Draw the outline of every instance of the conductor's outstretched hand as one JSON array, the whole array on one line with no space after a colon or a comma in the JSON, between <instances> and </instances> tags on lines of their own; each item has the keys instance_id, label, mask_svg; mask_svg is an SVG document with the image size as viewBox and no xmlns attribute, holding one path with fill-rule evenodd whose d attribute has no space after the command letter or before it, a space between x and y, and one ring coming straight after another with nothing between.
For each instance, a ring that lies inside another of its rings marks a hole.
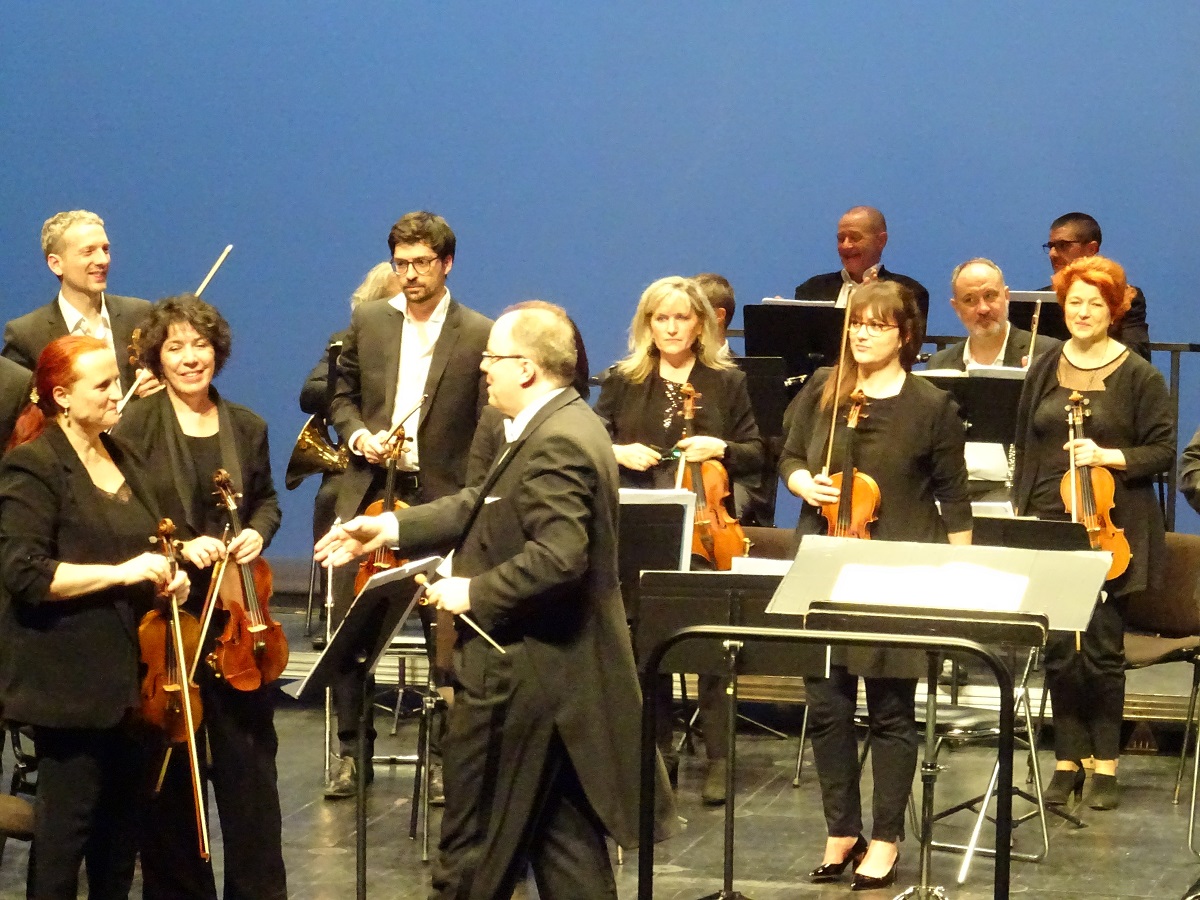
<instances>
[{"instance_id":1,"label":"conductor's outstretched hand","mask_svg":"<svg viewBox=\"0 0 1200 900\"><path fill-rule=\"evenodd\" d=\"M376 516L359 516L343 524L336 524L314 546L314 559L325 567L330 568L343 565L396 539L397 526L395 516L389 512Z\"/></svg>"}]
</instances>

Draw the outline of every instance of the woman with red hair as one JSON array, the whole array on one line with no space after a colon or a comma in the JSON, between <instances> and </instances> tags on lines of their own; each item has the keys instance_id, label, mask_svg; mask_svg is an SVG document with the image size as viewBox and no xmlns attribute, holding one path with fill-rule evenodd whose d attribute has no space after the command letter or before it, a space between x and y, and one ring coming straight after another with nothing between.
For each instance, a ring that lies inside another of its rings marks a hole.
<instances>
[{"instance_id":1,"label":"woman with red hair","mask_svg":"<svg viewBox=\"0 0 1200 900\"><path fill-rule=\"evenodd\" d=\"M1164 526L1151 479L1174 464L1175 452L1174 417L1166 385L1157 369L1109 335L1109 329L1129 309L1131 293L1121 266L1108 258L1094 256L1077 259L1060 270L1052 279L1070 336L1063 346L1038 358L1030 367L1018 410L1013 500L1019 514L1062 520L1070 518L1060 494L1060 482L1069 469L1069 452L1076 466L1106 466L1115 477L1113 524L1123 529L1133 555L1126 570L1106 583L1085 633L1052 633L1046 647L1046 679L1051 695L1055 733L1056 770L1043 796L1047 804L1063 805L1073 791L1080 798L1086 778L1082 760L1095 760L1089 806L1102 810L1117 808L1119 801L1116 773L1124 698L1123 610L1141 592L1158 586L1165 554ZM1069 442L1065 410L1075 390L1087 401L1086 436Z\"/></svg>"},{"instance_id":2,"label":"woman with red hair","mask_svg":"<svg viewBox=\"0 0 1200 900\"><path fill-rule=\"evenodd\" d=\"M115 357L103 339L68 335L49 344L40 355L35 376L35 400L21 414L0 467L0 695L6 720L32 726L39 764L29 897L75 899L80 863L86 861L89 897L127 898L134 872L137 843L136 802L143 773L141 743L133 723L139 700L137 624L161 587L185 600L189 586L186 574L174 571L164 556L147 550L159 522L155 499L123 447L104 432L116 422L120 390Z\"/></svg>"}]
</instances>

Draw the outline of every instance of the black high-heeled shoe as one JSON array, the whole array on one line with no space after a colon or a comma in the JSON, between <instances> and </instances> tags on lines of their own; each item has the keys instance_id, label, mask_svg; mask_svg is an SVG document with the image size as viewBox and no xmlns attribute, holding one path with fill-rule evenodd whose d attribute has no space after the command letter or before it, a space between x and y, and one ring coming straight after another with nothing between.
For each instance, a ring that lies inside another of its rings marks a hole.
<instances>
[{"instance_id":1,"label":"black high-heeled shoe","mask_svg":"<svg viewBox=\"0 0 1200 900\"><path fill-rule=\"evenodd\" d=\"M1095 773L1092 778L1093 783L1088 804L1090 808L1097 810L1112 810L1119 807L1120 793L1116 775L1108 775Z\"/></svg>"},{"instance_id":2,"label":"black high-heeled shoe","mask_svg":"<svg viewBox=\"0 0 1200 900\"><path fill-rule=\"evenodd\" d=\"M1042 796L1046 805L1055 806L1064 805L1073 792L1076 802L1081 798L1086 777L1086 773L1081 764L1078 769L1073 771L1062 769L1055 769L1051 782L1044 788Z\"/></svg>"},{"instance_id":3,"label":"black high-heeled shoe","mask_svg":"<svg viewBox=\"0 0 1200 900\"><path fill-rule=\"evenodd\" d=\"M899 859L899 852L888 872L884 875L879 877L861 874L856 872L851 887L851 891L865 891L885 888L895 883Z\"/></svg>"},{"instance_id":4,"label":"black high-heeled shoe","mask_svg":"<svg viewBox=\"0 0 1200 900\"><path fill-rule=\"evenodd\" d=\"M867 852L868 844L861 833L840 863L825 863L810 872L810 882L815 883L829 883L840 880L848 865L858 865Z\"/></svg>"}]
</instances>

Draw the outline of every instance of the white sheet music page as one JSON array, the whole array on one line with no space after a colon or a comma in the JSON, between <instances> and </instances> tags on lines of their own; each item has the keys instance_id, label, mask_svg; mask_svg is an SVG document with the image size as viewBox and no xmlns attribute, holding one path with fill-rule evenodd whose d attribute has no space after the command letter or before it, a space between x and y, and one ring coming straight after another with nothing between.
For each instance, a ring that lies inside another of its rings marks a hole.
<instances>
[{"instance_id":1,"label":"white sheet music page","mask_svg":"<svg viewBox=\"0 0 1200 900\"><path fill-rule=\"evenodd\" d=\"M847 564L842 567L833 587L830 598L834 602L859 603L876 603L875 598L886 597L889 605L946 609L968 608L980 611L1008 612L1017 611L1029 584L1029 577L1020 574L1001 572L991 567L966 562L949 562L941 565L911 565Z\"/></svg>"}]
</instances>

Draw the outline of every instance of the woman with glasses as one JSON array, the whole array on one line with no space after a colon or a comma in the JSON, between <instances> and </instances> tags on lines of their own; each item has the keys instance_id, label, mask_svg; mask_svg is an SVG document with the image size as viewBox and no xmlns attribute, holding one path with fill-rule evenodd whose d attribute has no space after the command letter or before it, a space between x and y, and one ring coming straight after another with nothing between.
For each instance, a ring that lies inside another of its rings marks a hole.
<instances>
[{"instance_id":1,"label":"woman with glasses","mask_svg":"<svg viewBox=\"0 0 1200 900\"><path fill-rule=\"evenodd\" d=\"M157 301L142 325L141 358L167 389L129 406L115 430L151 467L155 492L165 512L175 521L183 555L194 575L188 610L199 616L217 561L230 557L226 580L240 577L233 563L246 566L256 561L279 527L281 517L271 474L266 423L256 413L219 395L211 383L231 354L232 338L228 323L216 308L192 294ZM203 729L210 761L206 774L213 787L223 840L224 897L228 900L282 900L287 897L276 764L278 740L274 724L275 685L265 684L253 690L238 690L217 677L209 666L200 664L196 674L203 702ZM183 753L174 752L161 791L149 804L141 847L144 896L213 900L217 895L212 866L199 858L188 770ZM226 545L221 539L230 515L214 496L214 471L226 469L237 494L240 532ZM202 651L206 653L225 626L226 611L217 611Z\"/></svg>"},{"instance_id":2,"label":"woman with glasses","mask_svg":"<svg viewBox=\"0 0 1200 900\"><path fill-rule=\"evenodd\" d=\"M1081 635L1053 632L1047 642L1045 668L1053 708L1056 770L1043 795L1047 804L1064 804L1071 793L1081 796L1085 779L1083 760L1095 760L1089 806L1099 810L1115 809L1120 802L1116 774L1125 685L1122 611L1141 591L1156 587L1164 567L1165 547L1164 526L1153 487L1153 476L1170 468L1175 458L1174 416L1166 385L1159 371L1110 334L1129 308L1131 291L1121 266L1105 257L1087 256L1066 264L1052 280L1070 337L1063 346L1038 358L1029 370L1018 409L1013 501L1020 514L1062 520L1069 518L1059 489L1072 452L1076 466L1102 466L1111 471L1114 483L1113 524L1124 529L1132 557L1125 572L1107 582L1087 628ZM1087 402L1083 436L1070 442L1065 409L1076 390Z\"/></svg>"},{"instance_id":3,"label":"woman with glasses","mask_svg":"<svg viewBox=\"0 0 1200 900\"><path fill-rule=\"evenodd\" d=\"M839 471L847 440L854 440L854 467L876 481L880 496L878 519L871 527L872 539L970 544L972 522L964 457L964 431L950 394L909 373L923 338L923 323L912 292L896 282L876 282L856 289L850 302L848 345L842 357L840 380L836 368L818 369L793 402L779 471L789 490L804 500L796 535L827 533L818 507L837 501L840 494L824 471L831 421L836 416L831 472ZM828 832L822 863L809 876L816 883L837 881L849 866L855 866L854 891L884 887L894 882L905 807L917 764L918 736L915 720L915 688L925 668L923 655L902 651L834 647L827 677L805 677L811 735ZM871 842L864 839L854 718L859 675L865 678L871 745L873 790ZM866 398L854 432L846 428L852 395L860 390Z\"/></svg>"},{"instance_id":4,"label":"woman with glasses","mask_svg":"<svg viewBox=\"0 0 1200 900\"><path fill-rule=\"evenodd\" d=\"M615 365L604 380L596 408L611 434L623 488L674 488L680 454L690 463L718 459L726 468L731 479L760 477L764 448L753 416L745 376L721 350L723 345L714 311L699 286L691 279L672 275L654 282L642 294L630 326L629 355ZM725 800L724 766L727 728L721 678L701 676L699 701L708 762L702 798L717 805ZM669 678L661 689L658 744L673 780L679 766L672 739ZM690 436L683 439L684 385L690 383L699 394Z\"/></svg>"}]
</instances>

